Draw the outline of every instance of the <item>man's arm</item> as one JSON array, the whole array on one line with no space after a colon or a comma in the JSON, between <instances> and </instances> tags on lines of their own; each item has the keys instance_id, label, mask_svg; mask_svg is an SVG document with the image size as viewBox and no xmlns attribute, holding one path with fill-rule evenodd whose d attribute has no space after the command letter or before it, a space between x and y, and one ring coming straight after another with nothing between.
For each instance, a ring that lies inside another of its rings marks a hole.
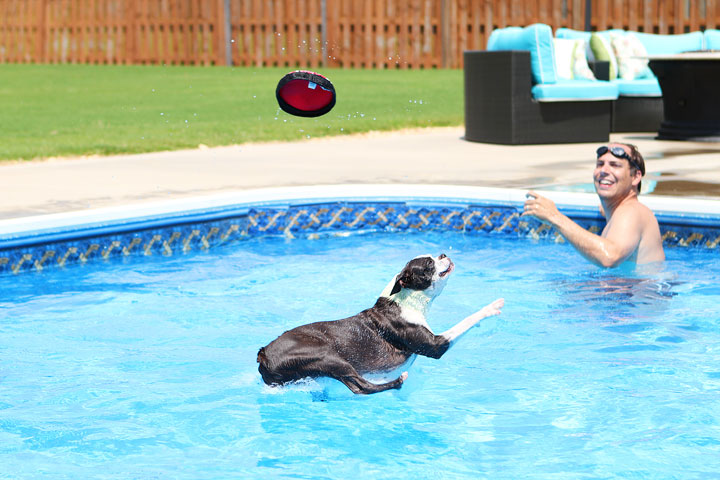
<instances>
[{"instance_id":1,"label":"man's arm","mask_svg":"<svg viewBox=\"0 0 720 480\"><path fill-rule=\"evenodd\" d=\"M530 215L549 223L587 259L603 267L613 267L619 265L634 253L641 240L642 226L636 214L631 209L623 208L617 210L610 223L606 227L604 237L589 232L560 212L551 200L531 191L525 204L522 216Z\"/></svg>"}]
</instances>

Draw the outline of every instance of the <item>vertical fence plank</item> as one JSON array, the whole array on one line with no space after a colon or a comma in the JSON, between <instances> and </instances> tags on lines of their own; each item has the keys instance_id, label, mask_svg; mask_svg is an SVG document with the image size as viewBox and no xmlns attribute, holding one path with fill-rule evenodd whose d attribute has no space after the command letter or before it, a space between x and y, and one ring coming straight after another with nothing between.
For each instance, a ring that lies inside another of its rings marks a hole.
<instances>
[{"instance_id":1,"label":"vertical fence plank","mask_svg":"<svg viewBox=\"0 0 720 480\"><path fill-rule=\"evenodd\" d=\"M9 0L0 0L0 62L4 63L8 63L12 61L10 50L16 42L12 41L9 31L11 22L14 20L9 11Z\"/></svg>"},{"instance_id":2,"label":"vertical fence plank","mask_svg":"<svg viewBox=\"0 0 720 480\"><path fill-rule=\"evenodd\" d=\"M718 27L718 21L717 21L720 16L717 0L706 0L706 23L705 27L708 29L714 29Z\"/></svg>"},{"instance_id":3,"label":"vertical fence plank","mask_svg":"<svg viewBox=\"0 0 720 480\"><path fill-rule=\"evenodd\" d=\"M385 55L387 58L387 63L384 65L388 68L396 68L399 62L398 55L398 45L397 36L399 26L397 22L398 15L397 10L397 0L382 1L383 16L385 19L383 30L383 36L385 44Z\"/></svg>"},{"instance_id":4,"label":"vertical fence plank","mask_svg":"<svg viewBox=\"0 0 720 480\"><path fill-rule=\"evenodd\" d=\"M326 15L326 23L322 26L325 30L324 35L325 44L324 45L324 51L325 57L323 60L323 65L329 67L337 67L337 61L335 57L335 50L338 37L338 17L337 2L334 0L325 0L326 8L325 17Z\"/></svg>"},{"instance_id":5,"label":"vertical fence plank","mask_svg":"<svg viewBox=\"0 0 720 480\"><path fill-rule=\"evenodd\" d=\"M639 26L638 21L637 0L630 0L628 3L628 13L627 15L628 21L627 25L629 30L637 31Z\"/></svg>"},{"instance_id":6,"label":"vertical fence plank","mask_svg":"<svg viewBox=\"0 0 720 480\"><path fill-rule=\"evenodd\" d=\"M699 0L694 2L689 2L689 6L690 10L689 15L689 21L688 25L690 31L695 31L700 29L701 25L700 26L699 15L700 4Z\"/></svg>"},{"instance_id":7,"label":"vertical fence plank","mask_svg":"<svg viewBox=\"0 0 720 480\"><path fill-rule=\"evenodd\" d=\"M370 26L371 30L370 35L370 41L373 51L373 68L387 68L388 64L388 57L386 49L386 38L383 30L387 20L384 13L382 0L371 0L372 7L371 11Z\"/></svg>"}]
</instances>

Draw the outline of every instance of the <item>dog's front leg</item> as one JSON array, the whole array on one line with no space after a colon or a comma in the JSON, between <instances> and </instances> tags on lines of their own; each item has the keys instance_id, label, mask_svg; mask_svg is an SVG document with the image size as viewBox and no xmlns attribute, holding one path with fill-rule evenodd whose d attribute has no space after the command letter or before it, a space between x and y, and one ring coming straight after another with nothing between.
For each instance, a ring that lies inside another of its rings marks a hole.
<instances>
[{"instance_id":1,"label":"dog's front leg","mask_svg":"<svg viewBox=\"0 0 720 480\"><path fill-rule=\"evenodd\" d=\"M504 305L504 299L500 298L489 304L473 314L467 317L448 330L439 335L444 338L449 342L451 346L465 333L479 321L487 317L497 315L501 313L501 309Z\"/></svg>"}]
</instances>

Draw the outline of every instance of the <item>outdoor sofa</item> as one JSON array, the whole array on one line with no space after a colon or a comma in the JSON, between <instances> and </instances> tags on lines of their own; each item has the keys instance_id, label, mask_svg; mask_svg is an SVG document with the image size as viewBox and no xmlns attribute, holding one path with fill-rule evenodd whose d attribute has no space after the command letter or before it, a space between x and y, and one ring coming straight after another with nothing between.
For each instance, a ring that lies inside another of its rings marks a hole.
<instances>
[{"instance_id":1,"label":"outdoor sofa","mask_svg":"<svg viewBox=\"0 0 720 480\"><path fill-rule=\"evenodd\" d=\"M494 30L488 41L487 51L464 51L465 139L471 141L516 145L529 144L599 142L609 141L612 102L618 98L618 85L606 81L561 77L556 66L552 29L546 24L534 24L526 27L510 27Z\"/></svg>"},{"instance_id":2,"label":"outdoor sofa","mask_svg":"<svg viewBox=\"0 0 720 480\"><path fill-rule=\"evenodd\" d=\"M656 76L647 66L647 60L642 56L667 55L710 49L720 49L720 31L712 30L670 35L635 32L616 29L598 32L579 31L560 27L556 32L556 39L583 39L589 47L586 51L590 62L595 60L610 61L609 77L600 77L619 87L619 98L612 102L611 125L611 132L657 132L663 119L663 102L661 89Z\"/></svg>"}]
</instances>

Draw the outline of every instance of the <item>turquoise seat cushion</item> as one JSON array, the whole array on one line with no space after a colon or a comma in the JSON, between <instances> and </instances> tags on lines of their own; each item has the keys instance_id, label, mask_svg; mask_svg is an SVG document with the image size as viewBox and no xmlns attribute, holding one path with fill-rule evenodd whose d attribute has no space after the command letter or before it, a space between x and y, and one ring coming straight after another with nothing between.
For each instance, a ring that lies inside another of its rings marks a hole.
<instances>
[{"instance_id":1,"label":"turquoise seat cushion","mask_svg":"<svg viewBox=\"0 0 720 480\"><path fill-rule=\"evenodd\" d=\"M533 84L539 84L556 83L557 77L554 54L553 37L551 27L545 24L534 24L526 27L510 27L494 30L488 39L487 50L491 51L508 50L522 50L530 52Z\"/></svg>"},{"instance_id":2,"label":"turquoise seat cushion","mask_svg":"<svg viewBox=\"0 0 720 480\"><path fill-rule=\"evenodd\" d=\"M575 39L582 39L589 42L592 34L595 33L600 35L605 38L609 38L609 34L612 33L624 34L626 32L621 29L614 29L596 32L581 31L563 27L556 30L556 38Z\"/></svg>"},{"instance_id":3,"label":"turquoise seat cushion","mask_svg":"<svg viewBox=\"0 0 720 480\"><path fill-rule=\"evenodd\" d=\"M587 32L583 30L574 30L571 28L558 28L555 32L555 36L558 38L568 38L574 41L576 38L580 38L588 42L590 41L590 37L593 33L597 33L599 35L604 38L609 38L611 33L615 33L624 34L626 31L619 28L614 28L611 30L604 30L601 32Z\"/></svg>"},{"instance_id":4,"label":"turquoise seat cushion","mask_svg":"<svg viewBox=\"0 0 720 480\"><path fill-rule=\"evenodd\" d=\"M662 92L657 79L655 76L647 78L628 80L624 80L620 78L611 81L612 84L616 85L620 96L643 97L662 97Z\"/></svg>"},{"instance_id":5,"label":"turquoise seat cushion","mask_svg":"<svg viewBox=\"0 0 720 480\"><path fill-rule=\"evenodd\" d=\"M632 33L638 38L646 49L649 55L653 55L672 54L703 49L703 33L698 31L684 34L653 34L633 31ZM614 29L597 32L580 31L567 28L558 28L556 32L556 37L572 39L580 38L589 41L591 33L596 33L606 38L612 33L624 35L627 31L620 29ZM720 31L715 30L719 36ZM720 44L720 38L718 38L718 44ZM705 37L707 41L707 30Z\"/></svg>"},{"instance_id":6,"label":"turquoise seat cushion","mask_svg":"<svg viewBox=\"0 0 720 480\"><path fill-rule=\"evenodd\" d=\"M584 101L616 100L618 96L618 87L611 82L592 80L566 80L560 79L557 83L551 84L539 84L532 87L531 92L534 99L541 102Z\"/></svg>"},{"instance_id":7,"label":"turquoise seat cushion","mask_svg":"<svg viewBox=\"0 0 720 480\"><path fill-rule=\"evenodd\" d=\"M707 29L704 33L704 48L708 50L720 50L720 30L714 29Z\"/></svg>"},{"instance_id":8,"label":"turquoise seat cushion","mask_svg":"<svg viewBox=\"0 0 720 480\"><path fill-rule=\"evenodd\" d=\"M682 34L657 34L634 32L637 37L647 50L648 55L656 55L673 54L691 51L703 50L703 33L699 31Z\"/></svg>"},{"instance_id":9,"label":"turquoise seat cushion","mask_svg":"<svg viewBox=\"0 0 720 480\"><path fill-rule=\"evenodd\" d=\"M555 34L556 38L567 39L571 39L573 40L578 39L582 39L589 42L592 32L586 31L581 31L562 27L557 29Z\"/></svg>"}]
</instances>

